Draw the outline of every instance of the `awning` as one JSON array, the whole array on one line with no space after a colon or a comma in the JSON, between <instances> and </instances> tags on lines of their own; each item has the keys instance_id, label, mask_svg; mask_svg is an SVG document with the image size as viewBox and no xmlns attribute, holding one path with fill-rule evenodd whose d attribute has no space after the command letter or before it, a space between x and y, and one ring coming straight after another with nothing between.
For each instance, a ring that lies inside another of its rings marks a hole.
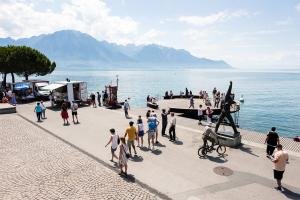
<instances>
[{"instance_id":1,"label":"awning","mask_svg":"<svg viewBox=\"0 0 300 200\"><path fill-rule=\"evenodd\" d=\"M48 83L44 82L39 82L41 83L36 83L34 84L38 87L50 85Z\"/></svg>"},{"instance_id":2,"label":"awning","mask_svg":"<svg viewBox=\"0 0 300 200\"><path fill-rule=\"evenodd\" d=\"M64 84L59 84L53 83L55 84L50 84L41 88L41 89L46 90L50 90L51 91L59 88L64 86Z\"/></svg>"},{"instance_id":3,"label":"awning","mask_svg":"<svg viewBox=\"0 0 300 200\"><path fill-rule=\"evenodd\" d=\"M30 87L28 83L24 83L23 82L19 83L16 83L14 87L14 90L25 90L30 88L28 87Z\"/></svg>"}]
</instances>

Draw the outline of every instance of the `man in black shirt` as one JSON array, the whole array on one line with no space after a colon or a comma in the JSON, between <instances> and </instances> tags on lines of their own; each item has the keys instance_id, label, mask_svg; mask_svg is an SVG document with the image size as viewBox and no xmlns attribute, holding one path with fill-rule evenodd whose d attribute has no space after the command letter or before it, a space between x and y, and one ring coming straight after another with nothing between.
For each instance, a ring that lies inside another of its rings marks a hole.
<instances>
[{"instance_id":1,"label":"man in black shirt","mask_svg":"<svg viewBox=\"0 0 300 200\"><path fill-rule=\"evenodd\" d=\"M165 132L167 125L168 121L167 116L169 113L170 112L167 113L165 109L162 109L162 115L161 113L162 121L162 136L165 136L166 135Z\"/></svg>"},{"instance_id":2,"label":"man in black shirt","mask_svg":"<svg viewBox=\"0 0 300 200\"><path fill-rule=\"evenodd\" d=\"M277 133L274 131L276 131L276 127L272 127L270 132L267 135L267 139L266 137L265 143L267 143L267 147L266 151L267 153L267 157L272 156L274 151L276 147L279 143L279 137Z\"/></svg>"}]
</instances>

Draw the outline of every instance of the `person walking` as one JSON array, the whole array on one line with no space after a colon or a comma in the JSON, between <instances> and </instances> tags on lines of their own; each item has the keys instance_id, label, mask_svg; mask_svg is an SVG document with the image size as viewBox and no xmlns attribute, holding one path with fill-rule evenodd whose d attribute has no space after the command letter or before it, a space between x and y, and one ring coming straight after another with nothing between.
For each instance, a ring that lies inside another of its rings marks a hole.
<instances>
[{"instance_id":1,"label":"person walking","mask_svg":"<svg viewBox=\"0 0 300 200\"><path fill-rule=\"evenodd\" d=\"M124 174L127 178L127 171L128 167L127 163L129 154L128 155L128 150L125 139L126 138L122 137L120 138L119 157L119 161L120 173L118 174L122 175ZM124 171L123 172L123 167L126 170Z\"/></svg>"},{"instance_id":2,"label":"person walking","mask_svg":"<svg viewBox=\"0 0 300 200\"><path fill-rule=\"evenodd\" d=\"M165 136L166 135L165 132L168 122L168 117L167 117L169 113L170 112L167 113L165 109L162 109L161 118L162 116L162 132L161 130L162 136Z\"/></svg>"},{"instance_id":3,"label":"person walking","mask_svg":"<svg viewBox=\"0 0 300 200\"><path fill-rule=\"evenodd\" d=\"M90 97L92 102L92 105L95 109L97 107L96 102L95 98L96 100L96 97L94 93L91 93Z\"/></svg>"},{"instance_id":4,"label":"person walking","mask_svg":"<svg viewBox=\"0 0 300 200\"><path fill-rule=\"evenodd\" d=\"M41 117L42 119L46 119L45 113L46 111L46 105L45 107L43 100L42 102L41 100L40 105L42 109Z\"/></svg>"},{"instance_id":5,"label":"person walking","mask_svg":"<svg viewBox=\"0 0 300 200\"><path fill-rule=\"evenodd\" d=\"M200 104L198 110L197 114L198 116L198 120L199 120L198 124L201 125L201 120L203 120L203 115L202 104Z\"/></svg>"},{"instance_id":6,"label":"person walking","mask_svg":"<svg viewBox=\"0 0 300 200\"><path fill-rule=\"evenodd\" d=\"M68 110L67 112L68 107L66 102L64 102L61 107L61 117L63 118L64 124L65 125L69 125L69 124L68 117L69 119Z\"/></svg>"},{"instance_id":7,"label":"person walking","mask_svg":"<svg viewBox=\"0 0 300 200\"><path fill-rule=\"evenodd\" d=\"M101 95L98 91L97 93L97 96L98 106L101 107Z\"/></svg>"},{"instance_id":8,"label":"person walking","mask_svg":"<svg viewBox=\"0 0 300 200\"><path fill-rule=\"evenodd\" d=\"M192 95L190 98L190 104L189 108L193 108L194 110L194 100Z\"/></svg>"},{"instance_id":9,"label":"person walking","mask_svg":"<svg viewBox=\"0 0 300 200\"><path fill-rule=\"evenodd\" d=\"M278 144L277 147L277 151L274 156L274 160L273 158L272 161L274 164L274 169L273 171L274 175L274 179L276 179L277 183L277 188L275 189L282 191L282 186L281 181L283 177L283 175L285 171L286 164L288 163L289 157L287 152L283 151L283 148L281 144Z\"/></svg>"},{"instance_id":10,"label":"person walking","mask_svg":"<svg viewBox=\"0 0 300 200\"><path fill-rule=\"evenodd\" d=\"M150 117L151 111L149 109L146 113L146 118L148 119Z\"/></svg>"},{"instance_id":11,"label":"person walking","mask_svg":"<svg viewBox=\"0 0 300 200\"><path fill-rule=\"evenodd\" d=\"M125 117L128 118L129 118L128 110L130 110L130 106L126 98L123 108L124 108Z\"/></svg>"},{"instance_id":12,"label":"person walking","mask_svg":"<svg viewBox=\"0 0 300 200\"><path fill-rule=\"evenodd\" d=\"M38 122L41 122L41 118L42 108L39 102L38 101L35 107L34 112L36 112L36 114Z\"/></svg>"},{"instance_id":13,"label":"person walking","mask_svg":"<svg viewBox=\"0 0 300 200\"><path fill-rule=\"evenodd\" d=\"M157 120L157 116L155 112L154 111L153 109L152 112L149 118L148 119L148 123L151 123L152 128L150 129L153 129L155 132L155 143L159 143L158 140L158 126L160 123L158 119Z\"/></svg>"},{"instance_id":14,"label":"person walking","mask_svg":"<svg viewBox=\"0 0 300 200\"><path fill-rule=\"evenodd\" d=\"M171 113L170 126L169 131L169 135L170 139L168 140L175 142L176 138L176 131L175 133L176 125L176 118L174 114L175 113Z\"/></svg>"},{"instance_id":15,"label":"person walking","mask_svg":"<svg viewBox=\"0 0 300 200\"><path fill-rule=\"evenodd\" d=\"M278 144L280 143L278 134L276 132L276 127L272 127L268 134L267 135L265 142L266 145L267 143L267 147L266 151L267 155L265 156L269 157L272 156L275 149Z\"/></svg>"},{"instance_id":16,"label":"person walking","mask_svg":"<svg viewBox=\"0 0 300 200\"><path fill-rule=\"evenodd\" d=\"M136 128L132 125L134 125L134 122L132 121L129 122L129 127L126 129L124 137L125 139L127 135L128 136L127 143L129 149L129 153L131 157L132 156L131 151L131 146L133 147L135 155L137 154L136 151L134 142L137 138L137 133Z\"/></svg>"},{"instance_id":17,"label":"person walking","mask_svg":"<svg viewBox=\"0 0 300 200\"><path fill-rule=\"evenodd\" d=\"M144 140L143 142L144 131L144 127L143 122L141 117L140 115L137 121L138 131L138 147L140 147L140 141L141 143L141 147L143 147L143 144Z\"/></svg>"},{"instance_id":18,"label":"person walking","mask_svg":"<svg viewBox=\"0 0 300 200\"><path fill-rule=\"evenodd\" d=\"M119 136L115 133L115 129L111 128L110 130L111 136L108 142L105 146L106 148L110 143L111 145L111 151L112 157L110 161L113 162L115 161L113 160L114 158L118 159L118 158L115 153L120 142L120 140Z\"/></svg>"},{"instance_id":19,"label":"person walking","mask_svg":"<svg viewBox=\"0 0 300 200\"><path fill-rule=\"evenodd\" d=\"M77 113L78 108L78 104L74 102L73 102L71 106L72 116L73 122L75 125L75 117L76 119L76 123L78 124L79 123L78 118L78 111Z\"/></svg>"},{"instance_id":20,"label":"person walking","mask_svg":"<svg viewBox=\"0 0 300 200\"><path fill-rule=\"evenodd\" d=\"M54 106L54 102L53 91L51 91L49 95L49 97L51 108L55 107Z\"/></svg>"}]
</instances>

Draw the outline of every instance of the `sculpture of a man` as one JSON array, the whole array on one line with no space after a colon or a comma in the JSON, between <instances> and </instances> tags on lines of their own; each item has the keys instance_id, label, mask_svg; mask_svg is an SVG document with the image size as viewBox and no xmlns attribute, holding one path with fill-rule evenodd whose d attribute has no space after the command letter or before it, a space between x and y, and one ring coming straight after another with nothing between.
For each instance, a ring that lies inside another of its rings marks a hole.
<instances>
[{"instance_id":1,"label":"sculpture of a man","mask_svg":"<svg viewBox=\"0 0 300 200\"><path fill-rule=\"evenodd\" d=\"M215 130L216 134L221 123L224 119L225 117L229 120L230 124L232 127L234 131L234 136L239 135L239 133L237 129L233 119L230 113L230 109L231 105L235 103L235 101L233 100L231 92L232 88L232 81L230 81L230 84L223 103L221 106L221 113L219 117L218 121L215 128Z\"/></svg>"}]
</instances>

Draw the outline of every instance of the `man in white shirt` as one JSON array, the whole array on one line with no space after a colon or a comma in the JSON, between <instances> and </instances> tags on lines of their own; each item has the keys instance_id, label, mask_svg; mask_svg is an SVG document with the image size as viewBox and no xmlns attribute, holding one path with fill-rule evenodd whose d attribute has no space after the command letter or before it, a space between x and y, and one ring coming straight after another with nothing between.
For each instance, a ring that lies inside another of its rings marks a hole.
<instances>
[{"instance_id":1,"label":"man in white shirt","mask_svg":"<svg viewBox=\"0 0 300 200\"><path fill-rule=\"evenodd\" d=\"M277 190L282 190L281 179L282 181L283 174L285 170L286 165L289 159L288 153L282 150L282 146L283 145L279 144L277 146L277 151L274 156L274 159L272 160L274 164L274 177L277 181Z\"/></svg>"},{"instance_id":2,"label":"man in white shirt","mask_svg":"<svg viewBox=\"0 0 300 200\"><path fill-rule=\"evenodd\" d=\"M170 139L168 140L175 142L176 138L175 127L176 129L176 119L174 113L171 113L170 124L169 133Z\"/></svg>"},{"instance_id":3,"label":"man in white shirt","mask_svg":"<svg viewBox=\"0 0 300 200\"><path fill-rule=\"evenodd\" d=\"M198 110L198 119L199 121L198 123L200 126L201 122L202 118L203 120L203 115L202 104L200 104Z\"/></svg>"}]
</instances>

